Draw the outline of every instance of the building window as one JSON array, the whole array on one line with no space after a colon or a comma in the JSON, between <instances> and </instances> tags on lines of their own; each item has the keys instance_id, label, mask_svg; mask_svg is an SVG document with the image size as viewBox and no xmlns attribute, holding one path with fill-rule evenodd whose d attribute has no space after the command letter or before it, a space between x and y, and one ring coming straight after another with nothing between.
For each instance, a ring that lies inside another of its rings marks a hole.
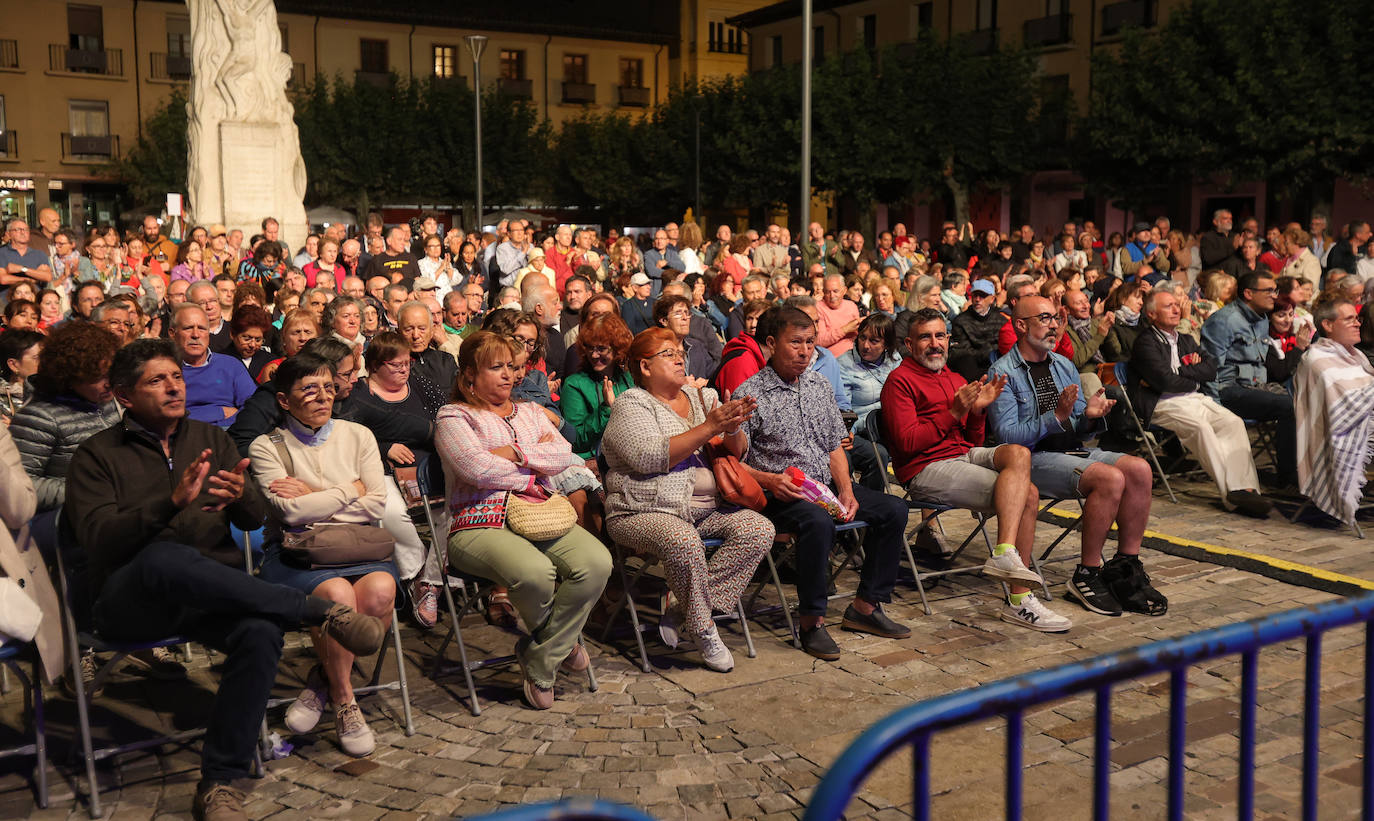
<instances>
[{"instance_id":1,"label":"building window","mask_svg":"<svg viewBox=\"0 0 1374 821\"><path fill-rule=\"evenodd\" d=\"M775 35L770 38L770 44L771 66L780 66L783 62L783 38L779 35Z\"/></svg>"},{"instance_id":2,"label":"building window","mask_svg":"<svg viewBox=\"0 0 1374 821\"><path fill-rule=\"evenodd\" d=\"M813 32L813 62L818 65L824 61L824 26L816 26Z\"/></svg>"},{"instance_id":3,"label":"building window","mask_svg":"<svg viewBox=\"0 0 1374 821\"><path fill-rule=\"evenodd\" d=\"M389 72L388 40L360 39L360 70L364 73L385 74Z\"/></svg>"},{"instance_id":4,"label":"building window","mask_svg":"<svg viewBox=\"0 0 1374 821\"><path fill-rule=\"evenodd\" d=\"M167 52L169 57L189 57L191 53L190 44L190 23L188 17L176 16L169 15L167 19Z\"/></svg>"},{"instance_id":5,"label":"building window","mask_svg":"<svg viewBox=\"0 0 1374 821\"><path fill-rule=\"evenodd\" d=\"M100 6L69 5L67 9L69 36L68 48L84 51L103 51L103 25L102 10Z\"/></svg>"},{"instance_id":6,"label":"building window","mask_svg":"<svg viewBox=\"0 0 1374 821\"><path fill-rule=\"evenodd\" d=\"M877 14L868 14L861 17L861 40L863 48L871 51L876 49L877 19Z\"/></svg>"},{"instance_id":7,"label":"building window","mask_svg":"<svg viewBox=\"0 0 1374 821\"><path fill-rule=\"evenodd\" d=\"M920 30L929 30L933 25L933 2L921 2L916 6L917 20L917 25Z\"/></svg>"},{"instance_id":8,"label":"building window","mask_svg":"<svg viewBox=\"0 0 1374 821\"><path fill-rule=\"evenodd\" d=\"M289 53L289 38L288 36L289 30L287 25L283 23L279 23L279 29L281 41L281 48L282 52Z\"/></svg>"},{"instance_id":9,"label":"building window","mask_svg":"<svg viewBox=\"0 0 1374 821\"><path fill-rule=\"evenodd\" d=\"M69 100L69 122L72 136L81 137L103 137L109 135L108 107L107 101L81 100Z\"/></svg>"},{"instance_id":10,"label":"building window","mask_svg":"<svg viewBox=\"0 0 1374 821\"><path fill-rule=\"evenodd\" d=\"M516 49L501 49L500 54L500 78L510 80L525 80L525 51Z\"/></svg>"},{"instance_id":11,"label":"building window","mask_svg":"<svg viewBox=\"0 0 1374 821\"><path fill-rule=\"evenodd\" d=\"M975 23L975 30L997 29L997 0L977 0Z\"/></svg>"},{"instance_id":12,"label":"building window","mask_svg":"<svg viewBox=\"0 0 1374 821\"><path fill-rule=\"evenodd\" d=\"M745 35L743 31L722 21L709 21L708 26L708 51L718 53L741 54L745 52Z\"/></svg>"},{"instance_id":13,"label":"building window","mask_svg":"<svg viewBox=\"0 0 1374 821\"><path fill-rule=\"evenodd\" d=\"M565 54L563 58L564 82L582 84L587 83L587 54Z\"/></svg>"},{"instance_id":14,"label":"building window","mask_svg":"<svg viewBox=\"0 0 1374 821\"><path fill-rule=\"evenodd\" d=\"M620 58L619 63L620 85L627 88L644 88L644 61L640 58Z\"/></svg>"},{"instance_id":15,"label":"building window","mask_svg":"<svg viewBox=\"0 0 1374 821\"><path fill-rule=\"evenodd\" d=\"M435 44L432 48L433 77L444 79L451 79L457 76L456 62L457 51L455 46Z\"/></svg>"}]
</instances>

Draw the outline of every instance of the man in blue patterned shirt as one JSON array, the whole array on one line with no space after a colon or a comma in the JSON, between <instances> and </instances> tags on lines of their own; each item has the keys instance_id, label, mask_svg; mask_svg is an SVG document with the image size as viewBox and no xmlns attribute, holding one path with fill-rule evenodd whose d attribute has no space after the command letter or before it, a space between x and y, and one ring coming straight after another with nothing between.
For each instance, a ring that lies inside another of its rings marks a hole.
<instances>
[{"instance_id":1,"label":"man in blue patterned shirt","mask_svg":"<svg viewBox=\"0 0 1374 821\"><path fill-rule=\"evenodd\" d=\"M881 604L890 601L896 577L907 518L906 505L896 497L852 484L844 448L846 433L830 382L809 368L818 336L813 318L791 306L781 308L765 343L771 354L768 365L739 386L735 395L754 397L759 409L743 426L750 443L744 461L767 495L768 505L764 512L780 532L795 534L802 647L812 656L831 661L839 659L839 648L825 628L830 549L835 539L835 522L823 507L802 498L783 471L795 466L809 478L831 488L850 516L868 523L858 593L843 615L842 628L892 638L909 636L911 630L885 616Z\"/></svg>"}]
</instances>

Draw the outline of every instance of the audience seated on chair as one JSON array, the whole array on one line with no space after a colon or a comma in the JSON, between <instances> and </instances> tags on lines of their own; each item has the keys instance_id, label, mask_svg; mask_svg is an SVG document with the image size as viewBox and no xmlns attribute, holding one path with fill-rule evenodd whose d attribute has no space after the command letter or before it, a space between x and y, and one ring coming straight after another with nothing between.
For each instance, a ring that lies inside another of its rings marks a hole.
<instances>
[{"instance_id":1,"label":"audience seated on chair","mask_svg":"<svg viewBox=\"0 0 1374 821\"><path fill-rule=\"evenodd\" d=\"M852 484L844 446L849 435L842 421L830 382L810 368L816 351L816 322L802 310L784 305L770 322L767 313L760 327L768 326L764 344L770 352L769 365L740 385L734 396L754 398L758 409L743 425L750 445L744 461L766 493L768 505L764 512L779 531L795 535L802 648L810 654L825 660L838 660L840 650L825 628L830 551L835 539L835 520L822 507L803 498L783 471L794 466L810 479L833 489L848 516L868 523L858 594L843 614L843 628L891 638L908 636L911 630L887 617L881 606L892 599L908 514L905 503L890 495Z\"/></svg>"},{"instance_id":2,"label":"audience seated on chair","mask_svg":"<svg viewBox=\"0 0 1374 821\"><path fill-rule=\"evenodd\" d=\"M454 402L439 411L436 441L444 466L452 525L448 540L449 561L455 568L505 586L529 633L517 642L516 655L522 669L524 698L537 710L553 706L555 677L560 667L569 671L583 671L591 661L577 639L612 570L609 552L597 538L575 524L559 537L533 543L508 527L508 496L517 495L530 503L559 491L553 479L571 467L586 468L540 407L533 403L512 401L517 343L485 330L466 339L461 351Z\"/></svg>"},{"instance_id":3,"label":"audience seated on chair","mask_svg":"<svg viewBox=\"0 0 1374 821\"><path fill-rule=\"evenodd\" d=\"M627 367L626 359L633 336L618 315L609 314L592 317L579 324L576 348L579 352L580 369L565 378L560 397L562 416L576 431L572 449L583 459L594 459L616 398L634 385Z\"/></svg>"},{"instance_id":4,"label":"audience seated on chair","mask_svg":"<svg viewBox=\"0 0 1374 821\"><path fill-rule=\"evenodd\" d=\"M1093 613L1116 616L1126 607L1162 616L1168 604L1150 585L1138 557L1151 503L1152 470L1146 461L1129 455L1084 447L1082 438L1095 430L1114 403L1101 392L1084 398L1073 362L1053 351L1055 336L1062 319L1049 300L1035 295L1018 301L1012 319L1018 338L1016 346L991 366L989 377L1006 377L1007 385L991 406L989 415L997 441L1031 448L1031 478L1043 496L1058 499L1082 499L1083 511L1080 562L1066 588L1066 595ZM1117 524L1118 553L1104 567L1102 557L1104 543L1113 521Z\"/></svg>"},{"instance_id":5,"label":"audience seated on chair","mask_svg":"<svg viewBox=\"0 0 1374 821\"><path fill-rule=\"evenodd\" d=\"M738 310L743 318L741 322L741 331L730 339L723 348L720 367L715 377L713 385L722 396L731 396L742 382L756 374L767 363L768 355L761 347L766 337L764 319L775 305L767 299L757 299L740 304Z\"/></svg>"},{"instance_id":6,"label":"audience seated on chair","mask_svg":"<svg viewBox=\"0 0 1374 821\"><path fill-rule=\"evenodd\" d=\"M971 284L966 309L951 320L950 368L968 380L973 380L985 373L992 354L997 350L998 336L1007 316L996 305L997 288L993 281L986 279L979 279Z\"/></svg>"},{"instance_id":7,"label":"audience seated on chair","mask_svg":"<svg viewBox=\"0 0 1374 821\"><path fill-rule=\"evenodd\" d=\"M197 305L187 302L177 307L171 317L170 338L174 344L185 372L187 417L228 429L239 409L250 398L256 387L243 363L231 354L213 353L209 346L210 335L205 313Z\"/></svg>"},{"instance_id":8,"label":"audience seated on chair","mask_svg":"<svg viewBox=\"0 0 1374 821\"><path fill-rule=\"evenodd\" d=\"M742 456L748 442L740 427L754 413L755 401L745 397L721 403L713 389L689 387L680 338L667 328L645 330L635 338L627 358L637 386L617 398L601 443L608 466L606 532L616 543L634 552L654 554L664 565L672 602L664 611L659 630L668 646L676 646L679 635L695 643L709 669L728 673L733 667L733 657L719 636L712 612L733 612L746 585L773 542L774 526L759 513L722 504L709 461L701 455L703 446L716 435L736 457ZM724 542L707 560L702 538L719 538Z\"/></svg>"},{"instance_id":9,"label":"audience seated on chair","mask_svg":"<svg viewBox=\"0 0 1374 821\"><path fill-rule=\"evenodd\" d=\"M1292 397L1286 389L1270 380L1267 372L1266 357L1270 348L1267 315L1274 305L1277 289L1272 276L1253 272L1244 276L1238 284L1238 297L1207 317L1202 326L1202 345L1217 361L1217 378L1206 384L1205 391L1229 410L1246 420L1274 421L1276 426L1277 485L1282 486L1296 484L1296 435Z\"/></svg>"},{"instance_id":10,"label":"audience seated on chair","mask_svg":"<svg viewBox=\"0 0 1374 821\"><path fill-rule=\"evenodd\" d=\"M854 435L852 448L848 451L853 467L860 475L860 481L870 489L886 491L887 478L873 449L883 445L869 442L862 434L868 413L880 406L880 396L885 383L902 358L899 353L894 321L884 314L875 313L861 320L852 345L839 359L839 365L852 410L857 416L852 430Z\"/></svg>"},{"instance_id":11,"label":"audience seated on chair","mask_svg":"<svg viewBox=\"0 0 1374 821\"><path fill-rule=\"evenodd\" d=\"M1039 494L1030 477L1031 457L1027 448L1016 443L984 448L987 409L1006 387L1006 377L968 382L947 367L949 339L943 314L924 307L915 313L908 330L908 355L889 378L882 392L884 435L891 449L894 473L915 501L997 515L996 545L982 572L1009 583L1011 600L1000 616L1010 623L1045 632L1062 632L1070 628L1071 621L1048 608L1026 586L1042 579L1026 565L1032 558Z\"/></svg>"},{"instance_id":12,"label":"audience seated on chair","mask_svg":"<svg viewBox=\"0 0 1374 821\"><path fill-rule=\"evenodd\" d=\"M382 621L338 604L248 575L242 570L243 554L230 537L229 522L243 529L259 528L268 509L259 491L243 477L250 460L240 457L228 435L216 427L187 418L180 356L169 342L143 338L118 351L109 373L112 389L126 412L122 422L86 440L74 455L68 474L63 537L86 551L92 576L94 626L109 639L154 640L175 632L225 652L222 678L202 750L202 776L192 808L195 817L238 817L245 797L230 782L247 777L282 649L284 630L316 625L355 654L375 654L386 634Z\"/></svg>"},{"instance_id":13,"label":"audience seated on chair","mask_svg":"<svg viewBox=\"0 0 1374 821\"><path fill-rule=\"evenodd\" d=\"M297 589L309 595L340 603L390 624L399 580L395 563L390 559L340 567L314 567L294 561L282 553L283 540L318 525L345 524L371 526L383 516L387 497L385 477L376 439L366 427L349 421L332 419L336 374L333 363L318 354L303 353L285 360L276 372L277 399L284 412L281 426L257 438L249 449L253 476L270 505L260 578ZM366 756L375 748L374 738L353 695L350 679L354 655L315 628L311 632L320 661L308 674L305 689L286 712L286 725L293 733L312 731L327 705L334 704L340 746L350 755Z\"/></svg>"},{"instance_id":14,"label":"audience seated on chair","mask_svg":"<svg viewBox=\"0 0 1374 821\"><path fill-rule=\"evenodd\" d=\"M1351 301L1340 298L1319 303L1312 314L1321 335L1309 348L1294 377L1294 403L1298 423L1299 489L1320 509L1348 525L1355 522L1371 454L1368 445L1374 435L1374 366L1356 346L1360 339L1359 311Z\"/></svg>"},{"instance_id":15,"label":"audience seated on chair","mask_svg":"<svg viewBox=\"0 0 1374 821\"><path fill-rule=\"evenodd\" d=\"M1181 314L1179 299L1167 291L1154 291L1145 298L1145 311L1149 323L1135 341L1129 369L1131 403L1144 426L1152 423L1176 434L1185 449L1196 458L1211 478L1216 482L1226 509L1261 518L1267 516L1273 505L1259 494L1259 485L1245 422L1199 389L1216 377L1216 359L1189 336L1178 331Z\"/></svg>"},{"instance_id":16,"label":"audience seated on chair","mask_svg":"<svg viewBox=\"0 0 1374 821\"><path fill-rule=\"evenodd\" d=\"M0 530L0 578L12 579L42 614L34 636L16 636L22 640L30 638L38 648L45 679L51 684L63 671L67 662L63 640L60 604L42 556L30 536L16 543L14 534L23 535L37 508L37 494L21 463L21 457L5 425L0 425L0 521L5 525ZM14 631L0 629L0 633L14 637Z\"/></svg>"}]
</instances>

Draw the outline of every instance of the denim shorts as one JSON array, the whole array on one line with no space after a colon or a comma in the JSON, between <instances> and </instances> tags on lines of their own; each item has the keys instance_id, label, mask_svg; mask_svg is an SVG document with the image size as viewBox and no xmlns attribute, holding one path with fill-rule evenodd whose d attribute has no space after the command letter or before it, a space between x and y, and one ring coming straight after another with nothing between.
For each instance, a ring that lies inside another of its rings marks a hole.
<instances>
[{"instance_id":1,"label":"denim shorts","mask_svg":"<svg viewBox=\"0 0 1374 821\"><path fill-rule=\"evenodd\" d=\"M1079 496L1079 484L1083 473L1092 463L1114 464L1126 454L1098 449L1088 449L1085 456L1053 451L1033 452L1031 458L1031 480L1037 487L1042 498L1073 499Z\"/></svg>"}]
</instances>

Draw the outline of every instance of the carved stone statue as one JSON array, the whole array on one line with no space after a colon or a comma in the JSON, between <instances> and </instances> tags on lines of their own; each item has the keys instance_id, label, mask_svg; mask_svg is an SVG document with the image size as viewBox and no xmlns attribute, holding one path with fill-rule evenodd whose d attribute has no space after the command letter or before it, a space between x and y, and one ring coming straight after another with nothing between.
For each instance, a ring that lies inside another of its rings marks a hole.
<instances>
[{"instance_id":1,"label":"carved stone statue","mask_svg":"<svg viewBox=\"0 0 1374 821\"><path fill-rule=\"evenodd\" d=\"M197 224L220 222L249 236L260 231L263 217L277 218L289 255L302 245L308 229L303 202L306 186L306 171L299 147L299 137L285 88L292 66L290 56L282 52L274 0L189 0L193 68L188 106L188 194Z\"/></svg>"}]
</instances>

